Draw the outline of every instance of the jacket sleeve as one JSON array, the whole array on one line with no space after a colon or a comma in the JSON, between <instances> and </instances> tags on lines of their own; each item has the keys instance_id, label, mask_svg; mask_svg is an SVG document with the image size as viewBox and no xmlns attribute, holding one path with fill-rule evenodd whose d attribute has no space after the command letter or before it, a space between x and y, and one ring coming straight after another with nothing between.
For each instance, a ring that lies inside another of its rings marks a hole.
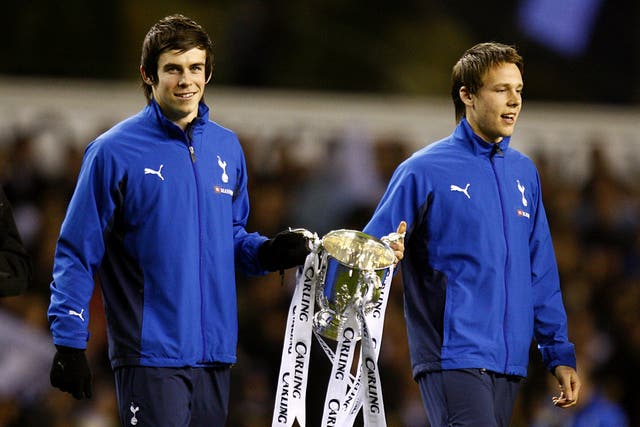
<instances>
[{"instance_id":1,"label":"jacket sleeve","mask_svg":"<svg viewBox=\"0 0 640 427\"><path fill-rule=\"evenodd\" d=\"M111 222L119 189L116 176L116 162L97 144L93 143L87 148L74 193L68 207L61 229L54 257L53 280L50 286L51 295L48 316L54 344L85 349L88 338L89 304L94 288L94 274L101 262L105 251L104 234Z\"/></svg>"},{"instance_id":2,"label":"jacket sleeve","mask_svg":"<svg viewBox=\"0 0 640 427\"><path fill-rule=\"evenodd\" d=\"M534 335L544 363L547 369L551 371L558 365L576 367L575 348L568 338L567 317L563 303L558 270L548 222L542 200L541 191L537 191L536 200L536 208L532 233L530 240L530 247L532 274L532 281L534 300ZM541 189L538 177L537 188Z\"/></svg>"},{"instance_id":3,"label":"jacket sleeve","mask_svg":"<svg viewBox=\"0 0 640 427\"><path fill-rule=\"evenodd\" d=\"M409 240L409 234L413 230L420 208L420 206L424 203L417 198L421 192L417 189L418 184L416 175L411 171L410 159L401 164L394 173L385 192L380 201L371 219L362 231L375 237L380 238L396 231L397 228L401 221L406 221L407 225L407 234L405 241Z\"/></svg>"},{"instance_id":4,"label":"jacket sleeve","mask_svg":"<svg viewBox=\"0 0 640 427\"><path fill-rule=\"evenodd\" d=\"M16 227L10 203L1 187L0 189L0 297L11 296L18 295L25 291L32 277L32 267L31 260L26 251Z\"/></svg>"},{"instance_id":5,"label":"jacket sleeve","mask_svg":"<svg viewBox=\"0 0 640 427\"><path fill-rule=\"evenodd\" d=\"M258 249L268 238L257 233L250 233L245 229L250 211L247 187L247 174L246 165L244 157L241 152L238 170L238 182L234 196L232 209L233 217L233 225L234 255L238 269L245 274L254 276L267 274L269 272L263 268L258 259Z\"/></svg>"}]
</instances>

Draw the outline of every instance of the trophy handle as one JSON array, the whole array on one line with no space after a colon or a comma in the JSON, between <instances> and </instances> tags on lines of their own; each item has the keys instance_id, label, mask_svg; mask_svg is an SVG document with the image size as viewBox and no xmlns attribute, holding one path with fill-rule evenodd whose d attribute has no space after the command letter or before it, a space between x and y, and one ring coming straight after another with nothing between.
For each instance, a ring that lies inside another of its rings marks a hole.
<instances>
[{"instance_id":1,"label":"trophy handle","mask_svg":"<svg viewBox=\"0 0 640 427\"><path fill-rule=\"evenodd\" d=\"M375 306L377 302L380 295L380 289L382 285L380 277L375 271L371 270L363 271L363 287L365 290L365 292L360 303L363 304L363 308L365 313L369 313Z\"/></svg>"},{"instance_id":2,"label":"trophy handle","mask_svg":"<svg viewBox=\"0 0 640 427\"><path fill-rule=\"evenodd\" d=\"M324 250L320 250L317 256L320 258L318 269L318 273L316 281L316 284L320 284L325 283L327 273L328 259L328 253ZM317 301L321 309L325 309L329 308L330 304L328 299L324 292L324 286L316 286L316 293Z\"/></svg>"}]
</instances>

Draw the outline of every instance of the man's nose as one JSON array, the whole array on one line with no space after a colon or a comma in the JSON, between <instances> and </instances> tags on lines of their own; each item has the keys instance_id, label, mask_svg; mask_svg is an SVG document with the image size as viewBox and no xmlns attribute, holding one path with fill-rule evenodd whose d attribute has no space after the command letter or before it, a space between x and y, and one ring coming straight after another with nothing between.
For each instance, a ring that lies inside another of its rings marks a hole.
<instances>
[{"instance_id":1,"label":"man's nose","mask_svg":"<svg viewBox=\"0 0 640 427\"><path fill-rule=\"evenodd\" d=\"M515 91L511 91L510 94L511 94L509 98L508 102L510 106L517 106L521 104L522 100L521 94L519 92Z\"/></svg>"}]
</instances>

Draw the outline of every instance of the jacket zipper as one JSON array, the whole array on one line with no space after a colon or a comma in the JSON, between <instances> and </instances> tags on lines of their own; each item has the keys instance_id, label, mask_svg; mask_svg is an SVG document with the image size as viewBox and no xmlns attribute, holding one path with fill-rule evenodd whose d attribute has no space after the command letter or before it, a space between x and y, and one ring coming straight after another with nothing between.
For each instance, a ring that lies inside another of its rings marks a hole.
<instances>
[{"instance_id":1,"label":"jacket zipper","mask_svg":"<svg viewBox=\"0 0 640 427\"><path fill-rule=\"evenodd\" d=\"M196 189L196 197L198 220L198 274L200 294L200 312L201 316L200 320L201 326L202 342L201 363L205 363L206 355L206 343L204 317L204 297L202 271L203 271L202 266L203 262L202 257L202 228L201 219L200 192L200 188L196 165L196 158L195 151L193 144L191 132L187 133L187 143L195 179Z\"/></svg>"},{"instance_id":2,"label":"jacket zipper","mask_svg":"<svg viewBox=\"0 0 640 427\"><path fill-rule=\"evenodd\" d=\"M507 335L506 331L507 327L507 306L509 297L509 293L507 283L507 268L509 256L509 248L506 225L506 217L504 201L502 195L502 190L500 176L496 169L495 160L496 155L503 157L503 152L497 143L496 143L490 157L492 168L496 182L499 199L501 208L503 235L506 252L503 276L503 285L505 293L505 302L503 318L503 337L505 345L505 365L504 369L505 373L509 373L507 371L509 356L509 351Z\"/></svg>"}]
</instances>

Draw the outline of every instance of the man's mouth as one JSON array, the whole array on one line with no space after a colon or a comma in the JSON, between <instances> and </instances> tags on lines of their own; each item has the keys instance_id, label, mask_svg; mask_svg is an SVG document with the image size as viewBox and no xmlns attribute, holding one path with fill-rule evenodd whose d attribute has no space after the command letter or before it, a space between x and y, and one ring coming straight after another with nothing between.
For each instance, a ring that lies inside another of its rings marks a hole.
<instances>
[{"instance_id":1,"label":"man's mouth","mask_svg":"<svg viewBox=\"0 0 640 427\"><path fill-rule=\"evenodd\" d=\"M189 92L187 93L179 93L175 94L176 98L185 99L189 99L194 97L195 96L195 92Z\"/></svg>"},{"instance_id":2,"label":"man's mouth","mask_svg":"<svg viewBox=\"0 0 640 427\"><path fill-rule=\"evenodd\" d=\"M516 115L517 114L510 113L508 114L502 114L501 117L503 120L510 124L511 124L515 123Z\"/></svg>"}]
</instances>

